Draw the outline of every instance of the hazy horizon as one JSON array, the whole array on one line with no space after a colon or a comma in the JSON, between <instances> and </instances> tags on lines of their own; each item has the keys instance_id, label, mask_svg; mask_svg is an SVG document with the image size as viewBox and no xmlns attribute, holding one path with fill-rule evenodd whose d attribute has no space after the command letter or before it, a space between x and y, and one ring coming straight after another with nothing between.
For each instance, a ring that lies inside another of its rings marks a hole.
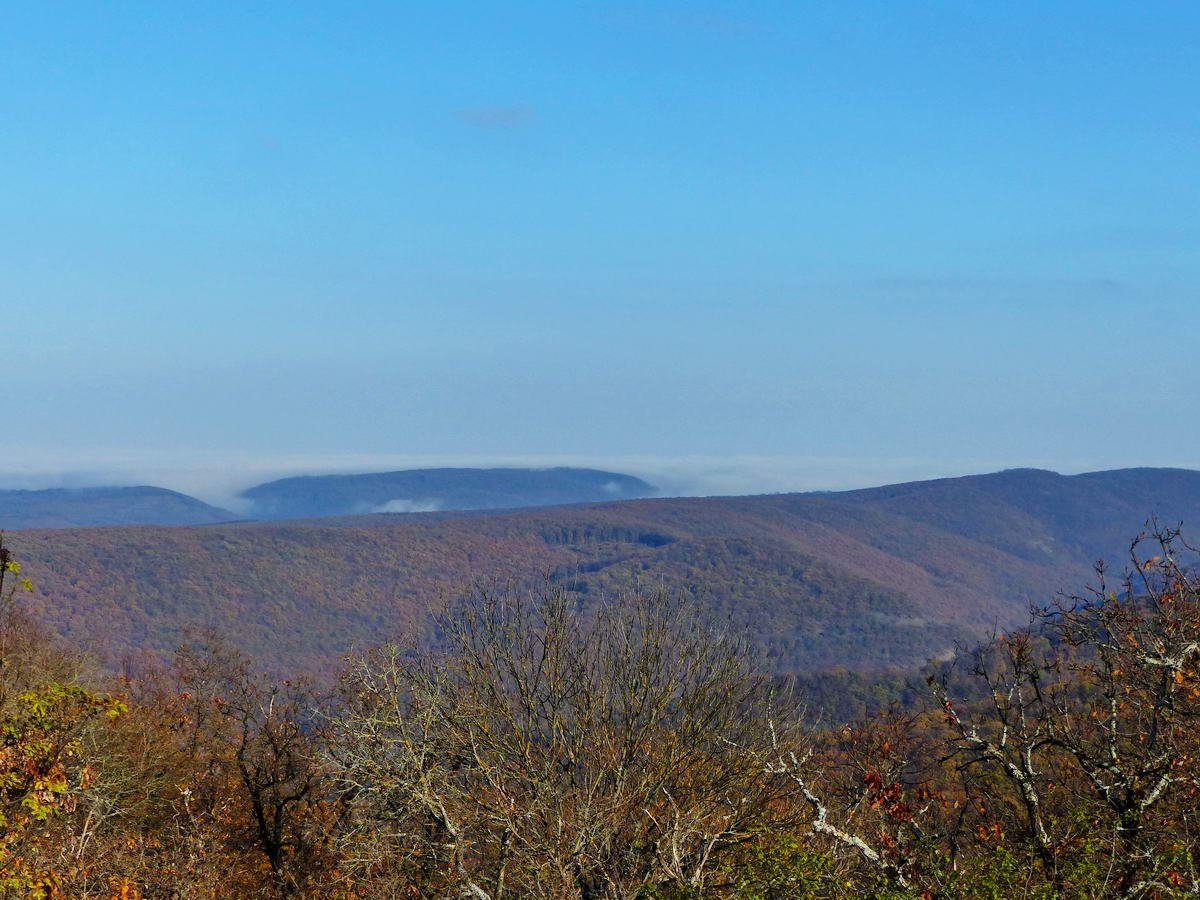
<instances>
[{"instance_id":1,"label":"hazy horizon","mask_svg":"<svg viewBox=\"0 0 1200 900\"><path fill-rule=\"evenodd\" d=\"M554 467L561 466L597 469L633 475L653 484L661 496L719 496L857 489L910 481L981 474L1012 468L1042 468L1068 475L1105 469L1141 467L1101 458L1066 460L1024 460L1015 465L1003 460L930 460L757 457L558 457L540 456L508 457L448 456L429 457L395 454L253 457L232 453L157 460L124 452L91 461L90 467L45 456L40 464L23 466L0 453L0 490L150 485L175 490L238 513L249 507L238 496L242 490L267 481L299 475L350 474L426 468ZM1162 467L1200 469L1200 463L1174 461Z\"/></svg>"}]
</instances>

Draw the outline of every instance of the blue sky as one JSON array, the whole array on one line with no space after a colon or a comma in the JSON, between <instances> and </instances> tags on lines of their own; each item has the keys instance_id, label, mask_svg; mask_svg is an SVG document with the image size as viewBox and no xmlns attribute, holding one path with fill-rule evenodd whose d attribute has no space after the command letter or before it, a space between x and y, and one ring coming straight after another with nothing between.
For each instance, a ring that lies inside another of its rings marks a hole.
<instances>
[{"instance_id":1,"label":"blue sky","mask_svg":"<svg viewBox=\"0 0 1200 900\"><path fill-rule=\"evenodd\" d=\"M7 341L1 366L7 415L0 470L101 470L107 465L371 466L377 460L582 460L665 469L678 458L732 471L740 460L769 460L746 488L818 487L1031 463L1056 468L1200 463L1194 356L1200 313L1200 4L1148 2L452 3L171 3L7 3L0 38L0 291Z\"/></svg>"}]
</instances>

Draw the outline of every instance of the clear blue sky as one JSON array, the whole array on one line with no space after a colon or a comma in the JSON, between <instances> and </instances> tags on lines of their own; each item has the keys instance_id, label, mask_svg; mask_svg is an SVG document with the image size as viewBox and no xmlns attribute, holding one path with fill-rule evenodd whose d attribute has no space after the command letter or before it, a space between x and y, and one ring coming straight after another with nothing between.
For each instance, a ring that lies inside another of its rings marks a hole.
<instances>
[{"instance_id":1,"label":"clear blue sky","mask_svg":"<svg viewBox=\"0 0 1200 900\"><path fill-rule=\"evenodd\" d=\"M683 3L81 2L5 3L0 39L0 297L6 341L1 365L7 430L1 467L132 452L154 457L406 454L428 458L760 457L843 461L848 471L897 460L932 472L972 465L1200 465L1196 346L1200 307L1200 4L1193 2L795 2Z\"/></svg>"}]
</instances>

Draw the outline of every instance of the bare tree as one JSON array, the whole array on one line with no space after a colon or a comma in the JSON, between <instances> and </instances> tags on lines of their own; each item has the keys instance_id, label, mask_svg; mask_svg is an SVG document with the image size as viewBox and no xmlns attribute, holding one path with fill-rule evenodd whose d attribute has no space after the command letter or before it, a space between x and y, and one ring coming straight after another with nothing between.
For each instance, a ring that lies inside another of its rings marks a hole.
<instances>
[{"instance_id":1,"label":"bare tree","mask_svg":"<svg viewBox=\"0 0 1200 900\"><path fill-rule=\"evenodd\" d=\"M384 827L380 848L432 897L450 889L466 897L633 898L649 883L703 886L719 854L769 823L781 821L796 784L771 768L781 732L790 741L796 717L750 667L747 647L739 640L703 624L684 600L661 590L622 594L589 614L557 586L536 596L482 589L439 621L445 647L440 653L388 646L355 661L343 681L347 703L336 719L334 754L346 785L371 814L362 827ZM774 745L766 722L773 715L779 724Z\"/></svg>"},{"instance_id":2,"label":"bare tree","mask_svg":"<svg viewBox=\"0 0 1200 900\"><path fill-rule=\"evenodd\" d=\"M203 792L213 795L201 802L213 807L236 797L239 808L218 816L233 826L232 840L259 850L269 867L269 893L281 899L301 895L309 883L323 874L326 852L337 830L341 806L332 792L319 748L319 735L311 723L317 703L304 682L276 682L253 674L246 659L212 635L205 635L200 641L180 648L176 663L182 697L190 710L183 739Z\"/></svg>"},{"instance_id":3,"label":"bare tree","mask_svg":"<svg viewBox=\"0 0 1200 900\"><path fill-rule=\"evenodd\" d=\"M1104 890L1116 897L1143 897L1187 883L1200 892L1196 871L1173 849L1197 824L1200 693L1200 580L1183 563L1196 553L1183 542L1177 529L1155 528L1132 543L1131 564L1118 589L1109 588L1103 565L1097 566L1098 584L1087 595L1070 597L1039 612L1039 630L996 639L974 655L973 671L986 687L984 707L973 710L954 702L943 684L936 686L953 739L950 756L961 773L987 772L990 778L970 777L970 790L1018 809L1024 833L1046 877L1055 884L1072 849L1085 844L1108 859Z\"/></svg>"}]
</instances>

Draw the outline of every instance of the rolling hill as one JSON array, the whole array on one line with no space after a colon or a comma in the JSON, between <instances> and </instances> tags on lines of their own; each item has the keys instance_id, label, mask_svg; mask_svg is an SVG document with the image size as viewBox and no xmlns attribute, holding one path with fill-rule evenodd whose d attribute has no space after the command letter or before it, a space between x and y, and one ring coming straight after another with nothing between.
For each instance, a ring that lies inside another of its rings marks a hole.
<instances>
[{"instance_id":1,"label":"rolling hill","mask_svg":"<svg viewBox=\"0 0 1200 900\"><path fill-rule=\"evenodd\" d=\"M560 467L544 469L512 468L442 468L407 470L384 473L291 477L259 485L243 492L240 497L250 503L253 518L278 519L373 513L406 513L446 510L514 508L641 498L654 494L654 487L633 476L598 470Z\"/></svg>"},{"instance_id":2,"label":"rolling hill","mask_svg":"<svg viewBox=\"0 0 1200 900\"><path fill-rule=\"evenodd\" d=\"M43 617L72 640L118 654L137 649L169 651L189 624L211 625L225 632L274 672L330 671L338 654L424 625L428 610L466 590L479 578L531 584L547 578L573 591L584 605L637 581L687 591L713 615L753 634L776 670L815 671L838 665L858 670L918 664L989 632L1026 623L1029 606L1085 584L1096 557L1125 561L1129 539L1149 516L1200 523L1200 471L1128 470L1068 476L1037 470L1018 470L839 493L641 500L487 513L352 516L308 521L249 522L182 528L135 527L19 531L7 537L39 588L32 601Z\"/></svg>"},{"instance_id":3,"label":"rolling hill","mask_svg":"<svg viewBox=\"0 0 1200 900\"><path fill-rule=\"evenodd\" d=\"M229 521L240 518L233 513L207 504L193 497L159 487L136 486L132 487L95 487L91 488L0 491L0 529L61 528L136 524L159 525L194 525Z\"/></svg>"}]
</instances>

